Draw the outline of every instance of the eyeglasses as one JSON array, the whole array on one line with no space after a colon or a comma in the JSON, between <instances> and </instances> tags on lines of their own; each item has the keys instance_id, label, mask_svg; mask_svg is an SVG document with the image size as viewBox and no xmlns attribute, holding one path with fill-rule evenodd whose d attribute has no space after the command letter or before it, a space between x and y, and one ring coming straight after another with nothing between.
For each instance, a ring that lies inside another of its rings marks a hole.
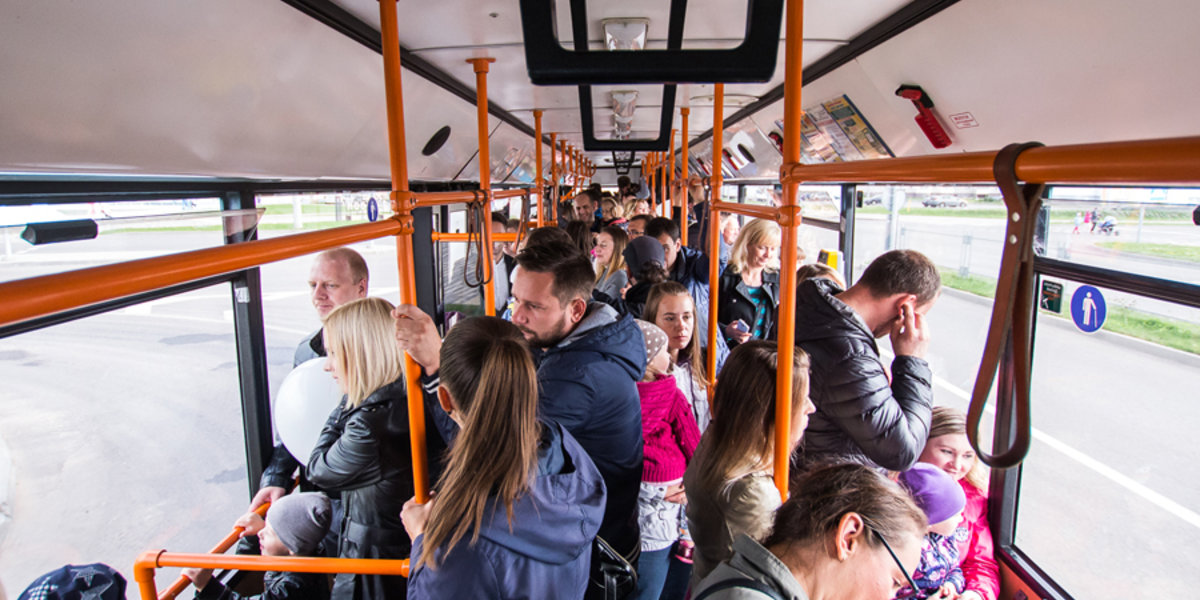
<instances>
[{"instance_id":1,"label":"eyeglasses","mask_svg":"<svg viewBox=\"0 0 1200 600\"><path fill-rule=\"evenodd\" d=\"M895 563L904 575L911 589L917 593L918 587L908 571L899 559L897 555L889 544L884 536L874 529L868 527L868 529L878 537Z\"/></svg>"}]
</instances>

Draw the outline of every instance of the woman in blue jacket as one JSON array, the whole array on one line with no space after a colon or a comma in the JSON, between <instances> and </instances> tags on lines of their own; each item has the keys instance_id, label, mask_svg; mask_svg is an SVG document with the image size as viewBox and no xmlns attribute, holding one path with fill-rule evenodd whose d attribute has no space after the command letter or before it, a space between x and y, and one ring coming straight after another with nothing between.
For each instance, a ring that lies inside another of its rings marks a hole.
<instances>
[{"instance_id":1,"label":"woman in blue jacket","mask_svg":"<svg viewBox=\"0 0 1200 600\"><path fill-rule=\"evenodd\" d=\"M412 572L408 589L411 598L582 598L588 583L592 544L604 513L605 489L598 470L573 437L558 424L537 419L538 392L536 370L519 328L498 318L478 317L455 324L442 343L438 399L442 408L461 428L452 443L446 467L433 499L423 506L409 500L401 516L414 541Z\"/></svg>"}]
</instances>

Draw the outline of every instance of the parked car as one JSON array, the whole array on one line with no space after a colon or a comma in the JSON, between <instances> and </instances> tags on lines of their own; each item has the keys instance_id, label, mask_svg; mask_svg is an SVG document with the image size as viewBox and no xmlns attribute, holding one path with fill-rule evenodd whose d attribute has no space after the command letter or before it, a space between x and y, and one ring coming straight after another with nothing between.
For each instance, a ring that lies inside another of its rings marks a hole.
<instances>
[{"instance_id":1,"label":"parked car","mask_svg":"<svg viewBox=\"0 0 1200 600\"><path fill-rule=\"evenodd\" d=\"M931 196L922 201L922 205L926 207L949 207L962 208L967 206L967 200L951 196Z\"/></svg>"}]
</instances>

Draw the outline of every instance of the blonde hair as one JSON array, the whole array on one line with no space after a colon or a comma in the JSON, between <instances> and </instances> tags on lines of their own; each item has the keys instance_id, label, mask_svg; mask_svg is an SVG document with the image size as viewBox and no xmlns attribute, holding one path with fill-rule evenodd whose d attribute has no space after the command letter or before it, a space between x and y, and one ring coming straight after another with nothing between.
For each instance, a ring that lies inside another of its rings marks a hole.
<instances>
[{"instance_id":1,"label":"blonde hair","mask_svg":"<svg viewBox=\"0 0 1200 600\"><path fill-rule=\"evenodd\" d=\"M773 238L778 246L781 239L781 228L776 222L757 218L752 220L742 228L738 237L731 250L730 256L729 267L734 273L741 273L748 263L749 246L763 244ZM765 271L772 272L779 270L779 263L766 265Z\"/></svg>"},{"instance_id":2,"label":"blonde hair","mask_svg":"<svg viewBox=\"0 0 1200 600\"><path fill-rule=\"evenodd\" d=\"M624 218L625 210L624 212L624 207L620 201L613 197L609 196L603 196L600 202L602 212L605 205L612 205L614 218L619 219Z\"/></svg>"},{"instance_id":3,"label":"blonde hair","mask_svg":"<svg viewBox=\"0 0 1200 600\"><path fill-rule=\"evenodd\" d=\"M394 338L394 321L391 315L393 304L381 298L369 297L352 301L336 308L327 315L323 324L325 345L329 355L327 360L336 361L342 376L342 383L346 391L348 408L354 408L360 405L371 393L403 376L403 357Z\"/></svg>"},{"instance_id":4,"label":"blonde hair","mask_svg":"<svg viewBox=\"0 0 1200 600\"><path fill-rule=\"evenodd\" d=\"M469 544L474 545L478 540L485 511L490 498L496 497L496 507L503 505L511 530L514 502L527 492L535 472L541 427L537 419L537 374L523 335L515 325L494 317L478 317L459 322L447 334L441 350L440 380L463 417L463 425L452 445L424 531L424 545L415 565L436 568L438 549L442 560L471 532Z\"/></svg>"},{"instance_id":5,"label":"blonde hair","mask_svg":"<svg viewBox=\"0 0 1200 600\"><path fill-rule=\"evenodd\" d=\"M596 282L599 283L617 271L626 269L626 265L623 253L629 241L628 235L625 230L617 226L610 225L602 228L600 233L609 235L613 243L612 254L605 264L595 264L594 268L596 272ZM598 245L599 238L597 233L596 245Z\"/></svg>"},{"instance_id":6,"label":"blonde hair","mask_svg":"<svg viewBox=\"0 0 1200 600\"><path fill-rule=\"evenodd\" d=\"M837 283L840 288L844 289L847 287L845 281L840 273L832 267L826 264L817 262L804 265L797 270L797 276L796 281L798 285L807 279L820 278L828 279Z\"/></svg>"},{"instance_id":7,"label":"blonde hair","mask_svg":"<svg viewBox=\"0 0 1200 600\"><path fill-rule=\"evenodd\" d=\"M776 393L777 343L755 340L738 345L730 354L722 370L712 398L713 420L704 435L710 458L699 466L699 476L706 489L720 489L746 475L769 468L773 463ZM791 409L794 425L808 403L810 357L802 350L795 347L793 359L793 372Z\"/></svg>"},{"instance_id":8,"label":"blonde hair","mask_svg":"<svg viewBox=\"0 0 1200 600\"><path fill-rule=\"evenodd\" d=\"M966 417L963 412L949 407L938 406L933 408L931 424L928 440L945 435L967 435L966 422ZM977 456L964 478L969 483L981 492L986 493L988 489L987 473Z\"/></svg>"}]
</instances>

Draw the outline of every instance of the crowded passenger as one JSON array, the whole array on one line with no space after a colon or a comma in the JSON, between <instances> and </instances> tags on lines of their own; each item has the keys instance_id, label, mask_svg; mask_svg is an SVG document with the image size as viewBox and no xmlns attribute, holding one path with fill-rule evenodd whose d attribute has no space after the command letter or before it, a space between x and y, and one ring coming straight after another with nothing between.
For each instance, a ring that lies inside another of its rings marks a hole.
<instances>
[{"instance_id":1,"label":"crowded passenger","mask_svg":"<svg viewBox=\"0 0 1200 600\"><path fill-rule=\"evenodd\" d=\"M596 243L593 249L593 263L596 276L595 290L614 298L620 297L622 291L628 283L628 274L623 253L628 243L628 237L624 230L615 226L606 226L596 236Z\"/></svg>"},{"instance_id":2,"label":"crowded passenger","mask_svg":"<svg viewBox=\"0 0 1200 600\"><path fill-rule=\"evenodd\" d=\"M401 559L409 556L410 540L399 517L405 499L414 495L408 414L400 349L388 334L392 326L391 303L379 298L366 298L350 302L331 311L325 320L325 341L329 356L326 369L332 373L345 395L340 405L332 412L320 434L308 463L308 476L320 489L341 491L344 517L341 527L338 556L342 558L374 558ZM336 600L366 600L404 597L406 586L404 577L340 573L335 578L332 594ZM426 447L433 466L444 449L440 436L427 435ZM433 431L434 424L426 414L426 431Z\"/></svg>"},{"instance_id":3,"label":"crowded passenger","mask_svg":"<svg viewBox=\"0 0 1200 600\"><path fill-rule=\"evenodd\" d=\"M895 471L908 470L921 454L928 436L932 405L932 373L924 357L930 340L925 315L939 297L941 281L937 268L926 256L911 250L893 250L879 256L869 265L857 283L844 291L828 278L809 279L797 288L795 341L812 359L812 400L817 407L795 461L800 466L828 460L851 461ZM875 339L889 335L895 355L888 378Z\"/></svg>"},{"instance_id":4,"label":"crowded passenger","mask_svg":"<svg viewBox=\"0 0 1200 600\"><path fill-rule=\"evenodd\" d=\"M509 263L504 252L509 245L505 242L493 242L492 247L492 276L490 282L485 282L485 275L474 245L469 243L465 256L455 261L451 268L451 274L444 287L444 302L459 311L469 314L482 314L481 308L484 296L483 285L493 285L495 308L498 313L504 310L505 302L509 295ZM508 233L509 219L502 213L492 212L489 225L493 234Z\"/></svg>"},{"instance_id":5,"label":"crowded passenger","mask_svg":"<svg viewBox=\"0 0 1200 600\"><path fill-rule=\"evenodd\" d=\"M907 586L897 594L895 598L958 598L964 587L963 573L959 565L959 551L954 535L959 526L966 503L966 498L963 490L952 477L933 465L918 462L913 467L899 475L899 482L926 515L928 526L917 565L912 577L915 587Z\"/></svg>"},{"instance_id":6,"label":"crowded passenger","mask_svg":"<svg viewBox=\"0 0 1200 600\"><path fill-rule=\"evenodd\" d=\"M916 563L927 521L921 511L896 485L866 467L844 463L815 470L801 481L798 492L779 508L764 538L742 533L733 540L731 556L693 589L692 600L741 600L769 598L800 600L824 598L860 598L866 600L889 600L909 581L908 569Z\"/></svg>"},{"instance_id":7,"label":"crowded passenger","mask_svg":"<svg viewBox=\"0 0 1200 600\"><path fill-rule=\"evenodd\" d=\"M623 253L629 274L629 286L624 292L624 302L628 312L637 319L641 317L652 287L668 279L664 266L665 260L662 245L648 236L643 236L631 241L626 247Z\"/></svg>"},{"instance_id":8,"label":"crowded passenger","mask_svg":"<svg viewBox=\"0 0 1200 600\"><path fill-rule=\"evenodd\" d=\"M429 503L406 502L401 518L414 541L409 598L582 598L588 582L592 543L603 517L606 493L598 470L581 446L560 424L537 418L538 376L523 335L516 326L496 318L480 317L459 322L448 332L440 350L438 410L443 410L460 429L451 445L444 472Z\"/></svg>"},{"instance_id":9,"label":"crowded passenger","mask_svg":"<svg viewBox=\"0 0 1200 600\"><path fill-rule=\"evenodd\" d=\"M598 232L601 225L596 216L599 207L601 196L599 192L591 189L585 189L575 196L571 202L571 209L570 220L575 220L585 222L592 232Z\"/></svg>"},{"instance_id":10,"label":"crowded passenger","mask_svg":"<svg viewBox=\"0 0 1200 600\"><path fill-rule=\"evenodd\" d=\"M663 247L665 266L669 278L686 286L692 295L699 314L708 314L710 300L709 293L709 257L700 251L681 246L679 227L672 219L660 217L652 220L647 224L645 235L658 241ZM728 348L723 336L717 336L717 365L722 365L728 352ZM707 320L701 320L696 325L699 331L699 336L703 344L707 345Z\"/></svg>"},{"instance_id":11,"label":"crowded passenger","mask_svg":"<svg viewBox=\"0 0 1200 600\"><path fill-rule=\"evenodd\" d=\"M267 512L265 519L252 511L237 520L234 526L243 528L241 537L257 537L263 556L318 556L322 554L322 542L330 528L332 513L330 500L322 493L308 492L287 495L273 502ZM326 574L270 571L263 574L263 593L250 596L239 594L212 576L212 569L186 568L182 574L189 579L198 590L195 596L198 600L327 600L330 596L328 578Z\"/></svg>"},{"instance_id":12,"label":"crowded passenger","mask_svg":"<svg viewBox=\"0 0 1200 600\"><path fill-rule=\"evenodd\" d=\"M644 466L639 498L639 527L641 531L641 553L638 564L637 599L658 600L663 593L672 561L672 554L686 529L683 512L684 494L682 478L700 437L700 433L686 399L678 388L672 375L667 334L652 323L639 320L645 341L647 356L646 374L637 385L641 403L644 446ZM683 548L690 550L690 541L685 538Z\"/></svg>"},{"instance_id":13,"label":"crowded passenger","mask_svg":"<svg viewBox=\"0 0 1200 600\"><path fill-rule=\"evenodd\" d=\"M595 276L588 258L569 245L552 242L537 245L529 244L519 255L513 287L514 307L512 319L532 348L539 386L539 410L543 418L559 423L576 438L595 463L604 480L608 494L599 535L629 563L635 565L640 544L637 522L637 500L643 464L641 414L636 385L645 371L645 348L641 332L631 317L623 317L607 304L590 301ZM424 370L422 381L428 393L437 389L441 342L431 319L416 307L405 305L396 309L396 340Z\"/></svg>"},{"instance_id":14,"label":"crowded passenger","mask_svg":"<svg viewBox=\"0 0 1200 600\"><path fill-rule=\"evenodd\" d=\"M647 225L654 217L648 214L641 213L629 218L626 224L626 230L631 240L644 235Z\"/></svg>"},{"instance_id":15,"label":"crowded passenger","mask_svg":"<svg viewBox=\"0 0 1200 600\"><path fill-rule=\"evenodd\" d=\"M610 226L618 226L626 223L624 208L619 201L610 195L602 196L600 204L601 212L601 225L605 227Z\"/></svg>"},{"instance_id":16,"label":"crowded passenger","mask_svg":"<svg viewBox=\"0 0 1200 600\"><path fill-rule=\"evenodd\" d=\"M594 239L592 229L592 223L576 220L568 221L565 231L571 239L571 243L581 252L586 256L591 256L594 245Z\"/></svg>"},{"instance_id":17,"label":"crowded passenger","mask_svg":"<svg viewBox=\"0 0 1200 600\"><path fill-rule=\"evenodd\" d=\"M966 502L962 522L954 535L958 548L962 573L965 581L965 589L959 597L963 600L997 600L1000 589L999 568L994 556L993 542L987 514L987 496L988 482L974 450L971 446L966 433L966 418L962 412L948 407L933 407L929 438L918 461L939 467L958 482L965 494Z\"/></svg>"},{"instance_id":18,"label":"crowded passenger","mask_svg":"<svg viewBox=\"0 0 1200 600\"><path fill-rule=\"evenodd\" d=\"M779 301L778 254L781 232L777 223L763 219L754 219L743 228L731 252L731 260L721 277L718 310L718 320L728 343L732 347L752 339L767 339L773 336Z\"/></svg>"},{"instance_id":19,"label":"crowded passenger","mask_svg":"<svg viewBox=\"0 0 1200 600\"><path fill-rule=\"evenodd\" d=\"M797 285L809 279L816 278L824 278L834 282L839 289L845 289L845 281L840 272L825 263L817 262L803 265L797 269Z\"/></svg>"},{"instance_id":20,"label":"crowded passenger","mask_svg":"<svg viewBox=\"0 0 1200 600\"><path fill-rule=\"evenodd\" d=\"M696 320L708 316L696 314L694 300L683 285L673 281L666 281L652 287L641 317L661 328L668 335L668 350L673 366L672 372L678 387L686 398L701 432L707 428L710 421L706 368L706 364L695 326Z\"/></svg>"},{"instance_id":21,"label":"crowded passenger","mask_svg":"<svg viewBox=\"0 0 1200 600\"><path fill-rule=\"evenodd\" d=\"M651 215L651 206L649 200L638 198L636 194L636 190L638 186L634 184L631 189L635 190L627 195L624 200L623 205L624 213L627 220L639 215Z\"/></svg>"},{"instance_id":22,"label":"crowded passenger","mask_svg":"<svg viewBox=\"0 0 1200 600\"><path fill-rule=\"evenodd\" d=\"M366 297L368 292L369 275L366 263L362 256L352 248L340 247L317 254L309 274L310 298L319 318L323 320L334 309L350 301ZM290 491L298 471L299 487L302 491L315 491L319 489L308 480L305 466L290 453L277 438L268 461L260 478L260 486L246 512L252 512L265 503L277 501ZM319 328L299 343L294 355L293 368L312 359L326 356L323 328ZM339 495L335 492L328 492L333 503L333 522L323 546L328 556L336 556L338 535L342 516Z\"/></svg>"},{"instance_id":23,"label":"crowded passenger","mask_svg":"<svg viewBox=\"0 0 1200 600\"><path fill-rule=\"evenodd\" d=\"M774 465L777 345L767 341L751 341L734 348L721 372L713 396L713 419L704 434L684 477L689 528L696 545L692 575L693 587L731 554L734 541L741 533L758 540L770 531L773 513L782 501L772 479ZM793 360L790 443L793 448L803 434L813 408L808 398L809 360L804 352L797 348Z\"/></svg>"}]
</instances>

